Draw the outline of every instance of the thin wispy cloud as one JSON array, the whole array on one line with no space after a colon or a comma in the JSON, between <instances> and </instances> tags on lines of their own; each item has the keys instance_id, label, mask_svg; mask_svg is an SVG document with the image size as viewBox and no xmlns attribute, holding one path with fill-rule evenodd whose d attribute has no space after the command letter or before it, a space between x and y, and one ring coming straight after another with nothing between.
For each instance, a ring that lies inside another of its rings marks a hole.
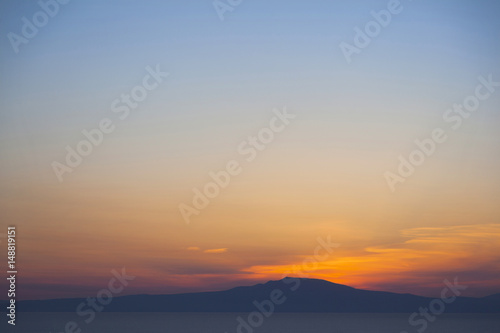
<instances>
[{"instance_id":1,"label":"thin wispy cloud","mask_svg":"<svg viewBox=\"0 0 500 333\"><path fill-rule=\"evenodd\" d=\"M208 249L203 252L205 253L209 253L214 254L223 253L227 252L228 249L226 248L221 248L217 249Z\"/></svg>"},{"instance_id":2,"label":"thin wispy cloud","mask_svg":"<svg viewBox=\"0 0 500 333\"><path fill-rule=\"evenodd\" d=\"M355 256L341 255L319 263L318 267L310 272L310 277L314 277L365 288L388 290L392 288L396 291L412 290L417 278L420 293L425 293L433 288L435 282L446 276L451 271L460 271L469 279L468 283L486 286L495 284L499 271L497 267L492 266L488 268L488 263L500 261L500 224L479 224L475 225L413 228L400 230L400 240L384 245L365 247L361 253ZM254 266L244 270L257 274L268 275L277 275L287 271L293 272L299 261L286 264ZM387 282L388 276L398 276L397 281L391 280L390 286Z\"/></svg>"}]
</instances>

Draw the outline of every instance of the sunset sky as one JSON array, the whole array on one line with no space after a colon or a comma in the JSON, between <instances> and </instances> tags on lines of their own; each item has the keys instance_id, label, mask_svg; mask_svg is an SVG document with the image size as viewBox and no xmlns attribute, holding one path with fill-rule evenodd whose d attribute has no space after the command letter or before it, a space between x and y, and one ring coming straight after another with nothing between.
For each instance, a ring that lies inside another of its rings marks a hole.
<instances>
[{"instance_id":1,"label":"sunset sky","mask_svg":"<svg viewBox=\"0 0 500 333\"><path fill-rule=\"evenodd\" d=\"M445 280L457 279L468 286L465 296L484 296L500 292L500 86L455 130L443 117L446 111L476 92L481 76L500 83L500 3L494 0L462 1L401 0L402 11L347 64L339 43L354 43L355 29L374 19L369 12L387 9L387 1L333 1L247 0L226 13L222 22L210 1L73 1L59 7L59 11L15 52L7 35L11 32L20 35L24 16L30 20L41 9L37 2L8 0L0 3L0 246L5 254L7 225L17 225L19 300L91 296L106 286L115 268L137 277L121 294L155 294L219 290L277 279L313 257L320 237L340 245L303 275L361 288L438 296ZM407 158L417 147L414 141L428 139L435 128L442 128L448 138L392 192L383 174L397 172L400 156ZM194 192L213 180L208 173L225 170L228 162L236 160L242 171L187 223L179 211L179 204L192 205ZM95 129L107 117L115 127L71 173L64 173L60 182L54 170L54 161L64 164L68 146L74 149L85 137L81 131ZM264 129L283 110L295 117L250 161L237 148ZM144 77L157 68L168 73L123 120L112 103L144 82ZM0 269L6 271L6 255L0 259Z\"/></svg>"}]
</instances>

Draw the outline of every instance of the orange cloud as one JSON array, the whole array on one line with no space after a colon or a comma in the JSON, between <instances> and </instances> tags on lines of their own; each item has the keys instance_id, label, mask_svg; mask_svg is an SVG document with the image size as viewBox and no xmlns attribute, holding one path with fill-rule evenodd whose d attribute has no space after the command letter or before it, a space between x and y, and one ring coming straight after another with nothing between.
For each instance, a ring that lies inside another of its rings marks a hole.
<instances>
[{"instance_id":1,"label":"orange cloud","mask_svg":"<svg viewBox=\"0 0 500 333\"><path fill-rule=\"evenodd\" d=\"M494 262L500 262L500 224L484 224L457 226L407 229L400 231L401 241L381 246L366 247L362 253L351 256L347 253L338 254L334 252L330 258L320 262L312 269L302 264L304 256L300 256L300 261L282 265L273 265L253 266L243 270L264 277L268 276L277 277L287 272L297 272L311 278L318 278L362 288L399 291L406 292L413 289L417 293L425 293L441 283L446 278L457 276L463 280L467 280L471 286L475 285L478 289L488 285L498 285L497 277L500 272L500 267L490 264ZM414 289L417 284L419 289Z\"/></svg>"},{"instance_id":2,"label":"orange cloud","mask_svg":"<svg viewBox=\"0 0 500 333\"><path fill-rule=\"evenodd\" d=\"M227 252L228 249L226 248L221 248L217 249L209 249L204 251L204 253L222 253Z\"/></svg>"}]
</instances>

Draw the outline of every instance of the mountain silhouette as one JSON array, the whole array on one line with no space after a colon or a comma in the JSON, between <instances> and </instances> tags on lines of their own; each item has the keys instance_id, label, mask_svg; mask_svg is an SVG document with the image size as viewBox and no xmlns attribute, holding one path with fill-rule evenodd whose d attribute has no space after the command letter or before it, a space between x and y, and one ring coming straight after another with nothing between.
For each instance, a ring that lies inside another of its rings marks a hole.
<instances>
[{"instance_id":1,"label":"mountain silhouette","mask_svg":"<svg viewBox=\"0 0 500 333\"><path fill-rule=\"evenodd\" d=\"M272 300L274 312L325 312L348 313L410 313L418 311L420 307L428 307L434 298L405 294L377 291L363 290L318 279L292 278L286 278L281 280L273 281L252 286L238 287L223 291L159 295L138 295L115 297L103 307L103 312L248 312L255 311L260 307L268 307ZM456 297L451 289L446 292L445 313L495 313L500 312L500 294L480 298L464 297ZM84 298L20 301L16 304L19 311L36 312L72 312L83 303L88 301ZM6 304L5 300L2 304L3 312Z\"/></svg>"}]
</instances>

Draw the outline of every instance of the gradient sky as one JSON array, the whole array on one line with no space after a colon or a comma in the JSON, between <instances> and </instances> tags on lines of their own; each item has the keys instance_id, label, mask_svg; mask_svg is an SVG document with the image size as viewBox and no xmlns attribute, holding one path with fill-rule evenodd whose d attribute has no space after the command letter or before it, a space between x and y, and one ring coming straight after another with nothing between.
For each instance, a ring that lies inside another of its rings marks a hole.
<instances>
[{"instance_id":1,"label":"gradient sky","mask_svg":"<svg viewBox=\"0 0 500 333\"><path fill-rule=\"evenodd\" d=\"M441 117L447 109L475 91L480 74L500 81L500 3L496 1L402 1L403 11L348 65L338 44L353 41L355 26L363 27L371 19L370 12L387 8L387 1L263 0L244 1L220 21L210 0L146 1L74 1L62 6L37 35L15 53L6 35L10 32L20 34L23 16L30 19L40 8L36 2L11 0L0 3L0 233L5 233L9 224L18 226L19 299L91 296L107 285L112 269L124 268L137 277L122 294L219 290L281 278L284 272L313 255L319 237L329 237L341 246L307 275L361 288L439 296L444 280L456 277L469 287L464 294L482 296L500 292L500 114L500 88L456 131L446 130L450 137L392 194L382 174L397 169L399 155L408 156L415 147L414 140L428 137L434 128L448 126ZM177 206L191 201L193 191L210 181L209 172L223 169L229 160L244 161L237 151L238 144L267 125L273 115L272 110L285 108L297 117L252 163L242 162L243 170L189 225L184 222ZM80 131L95 128L103 117L113 119L117 128L61 183L54 174L51 163L64 160L66 145L73 147L84 138ZM110 106L114 100L142 82L147 66L157 66L171 75L121 122Z\"/></svg>"}]
</instances>

